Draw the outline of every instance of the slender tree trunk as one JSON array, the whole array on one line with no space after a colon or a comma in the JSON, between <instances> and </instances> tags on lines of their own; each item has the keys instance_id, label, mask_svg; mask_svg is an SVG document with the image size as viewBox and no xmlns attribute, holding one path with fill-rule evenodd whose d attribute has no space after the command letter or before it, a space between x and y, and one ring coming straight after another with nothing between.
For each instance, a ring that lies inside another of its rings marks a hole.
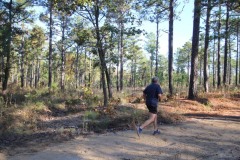
<instances>
[{"instance_id":1,"label":"slender tree trunk","mask_svg":"<svg viewBox=\"0 0 240 160\"><path fill-rule=\"evenodd\" d=\"M123 23L121 20L120 27L121 27L120 34L120 89L122 92L123 88L123 59L124 55L123 44L123 32L124 26L123 28Z\"/></svg>"},{"instance_id":2,"label":"slender tree trunk","mask_svg":"<svg viewBox=\"0 0 240 160\"><path fill-rule=\"evenodd\" d=\"M197 77L198 73L197 69L198 65L198 56L199 38L200 21L201 7L201 0L195 0L194 5L194 12L193 29L192 46L191 64L191 73L190 78L189 91L188 98L191 99L195 99L197 96Z\"/></svg>"},{"instance_id":3,"label":"slender tree trunk","mask_svg":"<svg viewBox=\"0 0 240 160\"><path fill-rule=\"evenodd\" d=\"M209 81L208 83L209 78L208 71L208 54L209 40L209 36L210 24L210 20L211 4L211 0L208 0L207 14L206 21L205 35L205 39L204 54L204 88L205 92L207 92L208 94L209 90L209 83L208 85Z\"/></svg>"},{"instance_id":4,"label":"slender tree trunk","mask_svg":"<svg viewBox=\"0 0 240 160\"><path fill-rule=\"evenodd\" d=\"M135 59L131 58L131 70L130 74L131 72L130 77L129 86L133 88L134 78L134 60Z\"/></svg>"},{"instance_id":5,"label":"slender tree trunk","mask_svg":"<svg viewBox=\"0 0 240 160\"><path fill-rule=\"evenodd\" d=\"M65 67L66 63L66 56L64 42L65 44L65 34L66 24L67 26L66 21L66 17L64 14L61 18L61 27L62 31L61 46L61 83L60 81L61 90L64 91L65 89L65 71L66 65Z\"/></svg>"},{"instance_id":6,"label":"slender tree trunk","mask_svg":"<svg viewBox=\"0 0 240 160\"><path fill-rule=\"evenodd\" d=\"M50 21L49 28L49 54L48 56L49 60L49 64L48 68L49 66L48 75L48 87L51 91L52 83L52 44L53 30L52 32L53 28L53 17L52 19L53 12L52 14L53 10L53 0L50 0L49 9L50 18L49 23Z\"/></svg>"},{"instance_id":7,"label":"slender tree trunk","mask_svg":"<svg viewBox=\"0 0 240 160\"><path fill-rule=\"evenodd\" d=\"M86 87L87 86L86 82L86 78L87 66L87 51L85 47L84 61L84 71L83 76L84 86Z\"/></svg>"},{"instance_id":8,"label":"slender tree trunk","mask_svg":"<svg viewBox=\"0 0 240 160\"><path fill-rule=\"evenodd\" d=\"M14 1L10 0L9 5L9 14L8 18L9 22L8 27L8 36L6 42L7 40L6 53L6 64L4 70L4 77L2 85L2 90L4 101L8 100L7 99L6 95L7 93L8 79L9 79L11 64L10 60L11 58L11 51L12 35L12 8L13 2Z\"/></svg>"},{"instance_id":9,"label":"slender tree trunk","mask_svg":"<svg viewBox=\"0 0 240 160\"><path fill-rule=\"evenodd\" d=\"M235 86L239 85L238 84L238 72L239 58L239 21L237 24L237 43L236 41L237 47L237 51L236 55L237 53L236 58L236 66L235 71L236 75L235 80Z\"/></svg>"},{"instance_id":10,"label":"slender tree trunk","mask_svg":"<svg viewBox=\"0 0 240 160\"><path fill-rule=\"evenodd\" d=\"M29 65L25 65L27 66L25 70L25 82L24 80L25 84L24 82L24 87L27 87L29 82L28 73L29 75Z\"/></svg>"},{"instance_id":11,"label":"slender tree trunk","mask_svg":"<svg viewBox=\"0 0 240 160\"><path fill-rule=\"evenodd\" d=\"M104 106L107 106L108 104L108 99L106 85L105 75L104 72L106 71L105 66L105 54L103 50L102 45L100 34L99 25L99 0L96 0L95 3L95 29L97 38L97 42L98 54L100 59L101 67L102 84L102 85L104 97Z\"/></svg>"},{"instance_id":12,"label":"slender tree trunk","mask_svg":"<svg viewBox=\"0 0 240 160\"><path fill-rule=\"evenodd\" d=\"M120 48L120 43L118 40L118 53L117 66L116 65L117 70L117 74L116 83L117 91L120 91L119 80L119 62Z\"/></svg>"},{"instance_id":13,"label":"slender tree trunk","mask_svg":"<svg viewBox=\"0 0 240 160\"><path fill-rule=\"evenodd\" d=\"M33 63L31 63L30 68L29 74L30 84L31 89L33 86L33 76L34 78L33 73L34 67Z\"/></svg>"},{"instance_id":14,"label":"slender tree trunk","mask_svg":"<svg viewBox=\"0 0 240 160\"><path fill-rule=\"evenodd\" d=\"M21 79L21 88L25 87L24 86L24 82L25 84L24 80L25 76L24 74L25 70L24 65L25 53L22 49L21 54L21 77L20 75ZM23 47L22 48L23 50Z\"/></svg>"},{"instance_id":15,"label":"slender tree trunk","mask_svg":"<svg viewBox=\"0 0 240 160\"><path fill-rule=\"evenodd\" d=\"M39 58L37 58L36 66L35 75L35 88L39 87L38 86L40 73L40 65Z\"/></svg>"},{"instance_id":16,"label":"slender tree trunk","mask_svg":"<svg viewBox=\"0 0 240 160\"><path fill-rule=\"evenodd\" d=\"M16 82L18 86L19 83L19 74L21 77L21 58L22 57L18 56L17 70L17 81ZM21 52L18 54L21 55Z\"/></svg>"},{"instance_id":17,"label":"slender tree trunk","mask_svg":"<svg viewBox=\"0 0 240 160\"><path fill-rule=\"evenodd\" d=\"M231 85L232 77L232 67L231 60L232 62L231 48L231 43L230 42L231 38L230 35L228 40L229 42L228 41L229 49L229 60L228 65L229 63L229 69L228 74L229 72L228 78L229 76L228 80L230 86Z\"/></svg>"},{"instance_id":18,"label":"slender tree trunk","mask_svg":"<svg viewBox=\"0 0 240 160\"><path fill-rule=\"evenodd\" d=\"M136 70L137 66L136 68L137 63L136 60L136 56L134 59L134 77L133 81L134 87L134 91L136 88L136 73L137 71Z\"/></svg>"},{"instance_id":19,"label":"slender tree trunk","mask_svg":"<svg viewBox=\"0 0 240 160\"><path fill-rule=\"evenodd\" d=\"M172 97L173 93L173 81L172 77L173 73L172 74L173 70L173 13L174 15L173 10L173 0L170 0L170 4L169 9L170 10L169 19L169 46L168 51L169 49L168 60L168 64L169 80L169 93Z\"/></svg>"},{"instance_id":20,"label":"slender tree trunk","mask_svg":"<svg viewBox=\"0 0 240 160\"><path fill-rule=\"evenodd\" d=\"M200 80L199 84L202 85L202 56L200 56L200 60L199 65L200 69L199 67L200 73L200 77L199 82Z\"/></svg>"},{"instance_id":21,"label":"slender tree trunk","mask_svg":"<svg viewBox=\"0 0 240 160\"><path fill-rule=\"evenodd\" d=\"M212 66L213 70L213 88L217 87L216 86L216 81L215 83L216 79L215 81L216 76L215 71L215 54L216 50L215 49L215 29L214 32L214 39L213 46L214 44L213 49L213 60L212 58L213 62Z\"/></svg>"},{"instance_id":22,"label":"slender tree trunk","mask_svg":"<svg viewBox=\"0 0 240 160\"><path fill-rule=\"evenodd\" d=\"M219 13L218 17L219 15L218 20L218 32L217 30L218 34L218 45L217 49L218 47L217 60L217 78L218 82L217 83L218 88L220 88L221 84L221 73L220 75L221 71L221 66L220 68L221 64L221 59L220 50L221 36L221 32L220 34L221 28L221 5L219 1Z\"/></svg>"},{"instance_id":23,"label":"slender tree trunk","mask_svg":"<svg viewBox=\"0 0 240 160\"><path fill-rule=\"evenodd\" d=\"M4 64L4 53L2 51L1 56L1 69L0 74L1 72L0 79L1 84L3 82L3 78Z\"/></svg>"},{"instance_id":24,"label":"slender tree trunk","mask_svg":"<svg viewBox=\"0 0 240 160\"><path fill-rule=\"evenodd\" d=\"M154 58L153 53L151 53L151 57L150 68L151 72L150 70L150 75L151 77L150 78L154 77L153 76L153 60L154 60L153 56Z\"/></svg>"},{"instance_id":25,"label":"slender tree trunk","mask_svg":"<svg viewBox=\"0 0 240 160\"><path fill-rule=\"evenodd\" d=\"M75 81L76 81L75 85L76 89L78 88L79 80L79 46L77 46L76 60L75 63L76 66L74 67L76 68L75 71Z\"/></svg>"},{"instance_id":26,"label":"slender tree trunk","mask_svg":"<svg viewBox=\"0 0 240 160\"><path fill-rule=\"evenodd\" d=\"M223 79L223 84L226 85L227 81L227 69L228 53L228 46L229 30L229 6L228 6L229 4L227 0L227 5L225 6L227 6L226 21L225 35L225 39L224 52L224 64Z\"/></svg>"},{"instance_id":27,"label":"slender tree trunk","mask_svg":"<svg viewBox=\"0 0 240 160\"><path fill-rule=\"evenodd\" d=\"M156 19L157 23L156 21L157 25L156 38L156 53L155 58L156 56L155 61L156 59L155 70L155 76L158 76L158 55L159 41L159 17L158 14Z\"/></svg>"},{"instance_id":28,"label":"slender tree trunk","mask_svg":"<svg viewBox=\"0 0 240 160\"><path fill-rule=\"evenodd\" d=\"M188 62L187 69L188 78L187 87L188 87L190 83L190 53L188 53L188 60L187 64Z\"/></svg>"},{"instance_id":29,"label":"slender tree trunk","mask_svg":"<svg viewBox=\"0 0 240 160\"><path fill-rule=\"evenodd\" d=\"M88 81L88 87L91 87L91 81L92 67L92 55L90 52L89 57L89 68Z\"/></svg>"},{"instance_id":30,"label":"slender tree trunk","mask_svg":"<svg viewBox=\"0 0 240 160\"><path fill-rule=\"evenodd\" d=\"M112 98L112 84L110 76L110 73L108 71L105 60L104 59L105 71L107 81L108 93L108 97L111 98Z\"/></svg>"}]
</instances>

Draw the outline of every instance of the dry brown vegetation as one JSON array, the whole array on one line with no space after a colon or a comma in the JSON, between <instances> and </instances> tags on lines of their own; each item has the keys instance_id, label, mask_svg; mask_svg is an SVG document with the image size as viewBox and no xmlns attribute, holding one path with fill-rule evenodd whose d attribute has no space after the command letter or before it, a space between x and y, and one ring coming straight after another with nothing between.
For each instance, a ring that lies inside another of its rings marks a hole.
<instances>
[{"instance_id":1,"label":"dry brown vegetation","mask_svg":"<svg viewBox=\"0 0 240 160\"><path fill-rule=\"evenodd\" d=\"M143 101L141 96L141 92L135 92L129 95L120 95L116 98L111 100L109 106L105 108L101 106L100 102L101 97L95 96L92 91L86 89L82 92L69 92L64 94L56 93L50 96L46 91L22 91L12 96L10 103L5 104L1 107L0 130L1 135L0 142L0 149L12 153L12 149L21 146L35 146L38 148L53 142L61 142L65 140L68 140L80 135L95 133L114 132L117 130L126 130L133 129L135 123L140 123L146 119L148 115ZM214 118L218 119L225 118L240 121L240 92L231 92L227 96L221 93L212 93L199 95L199 98L194 101L182 98L176 97L170 100L166 98L160 103L159 118L159 123L170 124L177 124L183 122L187 117L208 118Z\"/></svg>"}]
</instances>

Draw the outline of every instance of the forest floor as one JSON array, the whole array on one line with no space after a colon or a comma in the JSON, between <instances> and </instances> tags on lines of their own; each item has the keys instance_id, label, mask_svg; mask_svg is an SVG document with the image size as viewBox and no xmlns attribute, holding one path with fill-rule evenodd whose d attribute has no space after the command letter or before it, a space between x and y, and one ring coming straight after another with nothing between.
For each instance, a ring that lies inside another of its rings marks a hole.
<instances>
[{"instance_id":1,"label":"forest floor","mask_svg":"<svg viewBox=\"0 0 240 160\"><path fill-rule=\"evenodd\" d=\"M27 137L23 137L19 140L13 137L10 145L6 144L1 146L0 155L1 160L9 159L10 160L45 160L49 159L56 160L100 159L110 159L129 160L146 159L191 160L195 159L208 160L240 160L240 92L229 95L213 94L206 95L195 101L188 100L183 98L177 97L173 100L165 102L161 102L159 116L159 126L161 134L152 136L152 125L145 129L142 134L138 137L131 122L140 123L147 118L147 114L140 114L135 112L136 110L140 112L147 113L146 108L142 101L135 101L136 96L130 97L128 102L114 107L115 113L112 113L115 120L108 128L103 130L93 129L79 128L83 123L90 125L90 121L83 122L81 117L84 115L81 112L65 116L54 117L50 117L41 123L42 127L46 130L61 130L61 134L55 134L55 132L39 133ZM119 118L120 110L132 114L133 118L129 117ZM144 117L140 119L138 116Z\"/></svg>"}]
</instances>

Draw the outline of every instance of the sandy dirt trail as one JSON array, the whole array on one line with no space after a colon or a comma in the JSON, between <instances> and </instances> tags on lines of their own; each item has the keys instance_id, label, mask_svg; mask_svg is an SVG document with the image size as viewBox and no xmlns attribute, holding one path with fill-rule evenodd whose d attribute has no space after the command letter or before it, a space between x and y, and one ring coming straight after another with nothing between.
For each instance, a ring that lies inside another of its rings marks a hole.
<instances>
[{"instance_id":1,"label":"sandy dirt trail","mask_svg":"<svg viewBox=\"0 0 240 160\"><path fill-rule=\"evenodd\" d=\"M34 153L25 152L9 157L7 157L2 154L0 155L0 159L15 160L82 160L80 159L89 160L147 160L151 159L162 160L236 160L240 160L240 122L236 120L229 120L197 119L191 118L181 124L175 125L160 125L161 133L162 134L153 136L151 128L144 130L139 139L134 130L125 131L121 131L114 133L108 133L100 135L95 134L86 136L81 136L73 140L59 144L52 145L39 152L32 152Z\"/></svg>"}]
</instances>

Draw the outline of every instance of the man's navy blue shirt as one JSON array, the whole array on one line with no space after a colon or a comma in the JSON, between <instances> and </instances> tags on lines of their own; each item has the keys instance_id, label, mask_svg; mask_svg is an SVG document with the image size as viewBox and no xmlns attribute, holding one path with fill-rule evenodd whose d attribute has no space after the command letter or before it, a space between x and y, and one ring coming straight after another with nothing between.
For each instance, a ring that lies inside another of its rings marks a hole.
<instances>
[{"instance_id":1,"label":"man's navy blue shirt","mask_svg":"<svg viewBox=\"0 0 240 160\"><path fill-rule=\"evenodd\" d=\"M162 91L162 90L159 84L155 83L151 83L150 85L145 88L143 92L146 96L146 103L147 107L148 105L153 107L157 107L158 105L158 94L163 94Z\"/></svg>"}]
</instances>

